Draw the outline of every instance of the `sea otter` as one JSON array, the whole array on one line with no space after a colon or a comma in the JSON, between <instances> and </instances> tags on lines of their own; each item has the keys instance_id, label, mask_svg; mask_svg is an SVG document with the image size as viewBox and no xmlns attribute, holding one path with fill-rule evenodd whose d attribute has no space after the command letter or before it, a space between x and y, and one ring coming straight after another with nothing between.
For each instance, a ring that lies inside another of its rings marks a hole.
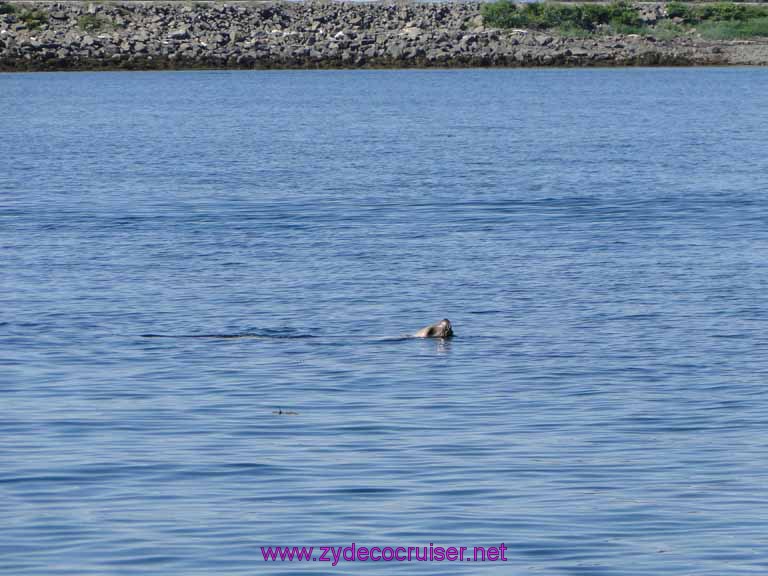
<instances>
[{"instance_id":1,"label":"sea otter","mask_svg":"<svg viewBox=\"0 0 768 576\"><path fill-rule=\"evenodd\" d=\"M454 334L451 323L448 319L444 319L436 323L421 329L412 336L422 338L439 338L443 339L447 338L451 338Z\"/></svg>"}]
</instances>

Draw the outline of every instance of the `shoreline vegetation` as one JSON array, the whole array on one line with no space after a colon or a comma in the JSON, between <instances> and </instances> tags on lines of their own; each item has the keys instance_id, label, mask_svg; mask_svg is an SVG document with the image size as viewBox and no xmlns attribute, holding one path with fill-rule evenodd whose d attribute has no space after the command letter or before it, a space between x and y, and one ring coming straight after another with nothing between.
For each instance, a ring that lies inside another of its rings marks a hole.
<instances>
[{"instance_id":1,"label":"shoreline vegetation","mask_svg":"<svg viewBox=\"0 0 768 576\"><path fill-rule=\"evenodd\" d=\"M116 69L285 69L355 68L591 66L664 65L768 65L768 4L736 2L662 3L631 3L625 0L598 3L548 2L518 4L505 0L492 2L412 3L203 1L165 2L100 1L96 2L0 1L0 71L85 70Z\"/></svg>"},{"instance_id":2,"label":"shoreline vegetation","mask_svg":"<svg viewBox=\"0 0 768 576\"><path fill-rule=\"evenodd\" d=\"M486 24L500 28L529 29L554 32L560 35L586 37L593 35L641 34L667 40L695 34L704 39L720 40L768 37L768 6L730 2L719 2L691 4L675 1L664 4L662 11L645 11L644 6L621 0L608 3L589 3L573 4L544 2L516 4L508 0L499 0L482 6L481 13Z\"/></svg>"}]
</instances>

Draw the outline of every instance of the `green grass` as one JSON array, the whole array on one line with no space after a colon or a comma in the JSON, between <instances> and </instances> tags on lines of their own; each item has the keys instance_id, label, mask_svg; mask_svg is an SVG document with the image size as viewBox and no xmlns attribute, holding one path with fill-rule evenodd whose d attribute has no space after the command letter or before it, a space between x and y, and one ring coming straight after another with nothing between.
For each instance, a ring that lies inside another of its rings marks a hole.
<instances>
[{"instance_id":1,"label":"green grass","mask_svg":"<svg viewBox=\"0 0 768 576\"><path fill-rule=\"evenodd\" d=\"M561 36L569 38L587 38L592 36L595 34L591 31L582 28L569 25L564 25L554 29L554 32Z\"/></svg>"},{"instance_id":2,"label":"green grass","mask_svg":"<svg viewBox=\"0 0 768 576\"><path fill-rule=\"evenodd\" d=\"M651 34L651 28L640 25L629 25L618 22L612 22L604 29L604 33L608 35L628 35L632 34L641 35Z\"/></svg>"},{"instance_id":3,"label":"green grass","mask_svg":"<svg viewBox=\"0 0 768 576\"><path fill-rule=\"evenodd\" d=\"M688 26L695 27L697 32L705 39L720 40L739 38L768 37L768 7L720 2L708 4L685 4L678 2L672 2L667 5L667 10L669 18L679 18Z\"/></svg>"},{"instance_id":4,"label":"green grass","mask_svg":"<svg viewBox=\"0 0 768 576\"><path fill-rule=\"evenodd\" d=\"M687 34L687 31L684 27L669 20L662 20L653 27L649 32L651 35L660 40L670 40Z\"/></svg>"},{"instance_id":5,"label":"green grass","mask_svg":"<svg viewBox=\"0 0 768 576\"><path fill-rule=\"evenodd\" d=\"M668 18L681 18L686 24L697 24L703 22L721 22L730 21L741 22L768 17L768 7L751 5L744 5L731 2L718 2L706 4L686 4L674 1L667 4Z\"/></svg>"},{"instance_id":6,"label":"green grass","mask_svg":"<svg viewBox=\"0 0 768 576\"><path fill-rule=\"evenodd\" d=\"M481 10L484 20L488 25L503 28L523 28L543 30L551 29L592 31L601 26L628 27L637 27L641 25L638 10L627 2L620 1L609 4L581 4L571 5L542 2L515 4L508 0L500 0L497 2L484 4Z\"/></svg>"},{"instance_id":7,"label":"green grass","mask_svg":"<svg viewBox=\"0 0 768 576\"><path fill-rule=\"evenodd\" d=\"M48 23L48 15L44 11L36 9L28 9L20 13L18 17L20 21L24 23L30 30L35 30L41 28L43 25Z\"/></svg>"},{"instance_id":8,"label":"green grass","mask_svg":"<svg viewBox=\"0 0 768 576\"><path fill-rule=\"evenodd\" d=\"M7 3L3 3L1 4L0 5L0 14L9 14L13 13L17 10L15 6L13 4Z\"/></svg>"},{"instance_id":9,"label":"green grass","mask_svg":"<svg viewBox=\"0 0 768 576\"><path fill-rule=\"evenodd\" d=\"M713 40L719 40L743 38L762 37L768 37L768 17L764 17L741 22L737 21L731 21L709 22L698 25L697 30L703 38Z\"/></svg>"},{"instance_id":10,"label":"green grass","mask_svg":"<svg viewBox=\"0 0 768 576\"><path fill-rule=\"evenodd\" d=\"M81 30L89 32L94 32L114 29L114 24L110 19L105 16L93 14L87 14L78 18L78 26Z\"/></svg>"},{"instance_id":11,"label":"green grass","mask_svg":"<svg viewBox=\"0 0 768 576\"><path fill-rule=\"evenodd\" d=\"M638 8L625 1L620 1L609 4L569 4L542 2L515 4L509 0L499 0L484 5L481 9L484 20L488 26L503 28L516 28L551 31L566 37L586 37L597 35L637 34L650 35L662 40L672 39L690 33L694 29L705 39L748 38L758 36L768 36L768 6L743 5L731 2L717 2L698 4L686 4L679 2L667 3L668 18L658 22L653 26L645 25L640 18Z\"/></svg>"}]
</instances>

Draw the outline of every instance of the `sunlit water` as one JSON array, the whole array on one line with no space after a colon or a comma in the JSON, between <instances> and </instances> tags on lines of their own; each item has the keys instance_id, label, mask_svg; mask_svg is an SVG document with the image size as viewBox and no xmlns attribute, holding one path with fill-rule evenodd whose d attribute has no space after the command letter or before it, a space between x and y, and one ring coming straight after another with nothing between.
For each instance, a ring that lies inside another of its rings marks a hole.
<instances>
[{"instance_id":1,"label":"sunlit water","mask_svg":"<svg viewBox=\"0 0 768 576\"><path fill-rule=\"evenodd\" d=\"M17 575L161 574L206 575L290 574L735 575L768 573L768 226L768 70L749 69L635 70L138 73L0 75L0 573ZM349 545L369 546L507 546L506 563L264 563L259 548L266 545ZM445 316L453 321L457 337L447 342L400 338Z\"/></svg>"}]
</instances>

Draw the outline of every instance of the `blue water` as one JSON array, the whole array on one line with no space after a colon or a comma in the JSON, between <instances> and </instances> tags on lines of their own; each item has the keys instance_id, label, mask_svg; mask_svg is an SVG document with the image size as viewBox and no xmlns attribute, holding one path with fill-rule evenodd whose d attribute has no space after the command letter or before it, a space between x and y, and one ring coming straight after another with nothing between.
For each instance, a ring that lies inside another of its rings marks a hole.
<instances>
[{"instance_id":1,"label":"blue water","mask_svg":"<svg viewBox=\"0 0 768 576\"><path fill-rule=\"evenodd\" d=\"M751 575L768 573L768 197L768 70L752 69L120 73L0 75L0 572L10 575L493 574L516 575ZM265 563L261 545L368 546L507 546L506 562ZM458 335L451 341L400 338L446 316Z\"/></svg>"}]
</instances>

